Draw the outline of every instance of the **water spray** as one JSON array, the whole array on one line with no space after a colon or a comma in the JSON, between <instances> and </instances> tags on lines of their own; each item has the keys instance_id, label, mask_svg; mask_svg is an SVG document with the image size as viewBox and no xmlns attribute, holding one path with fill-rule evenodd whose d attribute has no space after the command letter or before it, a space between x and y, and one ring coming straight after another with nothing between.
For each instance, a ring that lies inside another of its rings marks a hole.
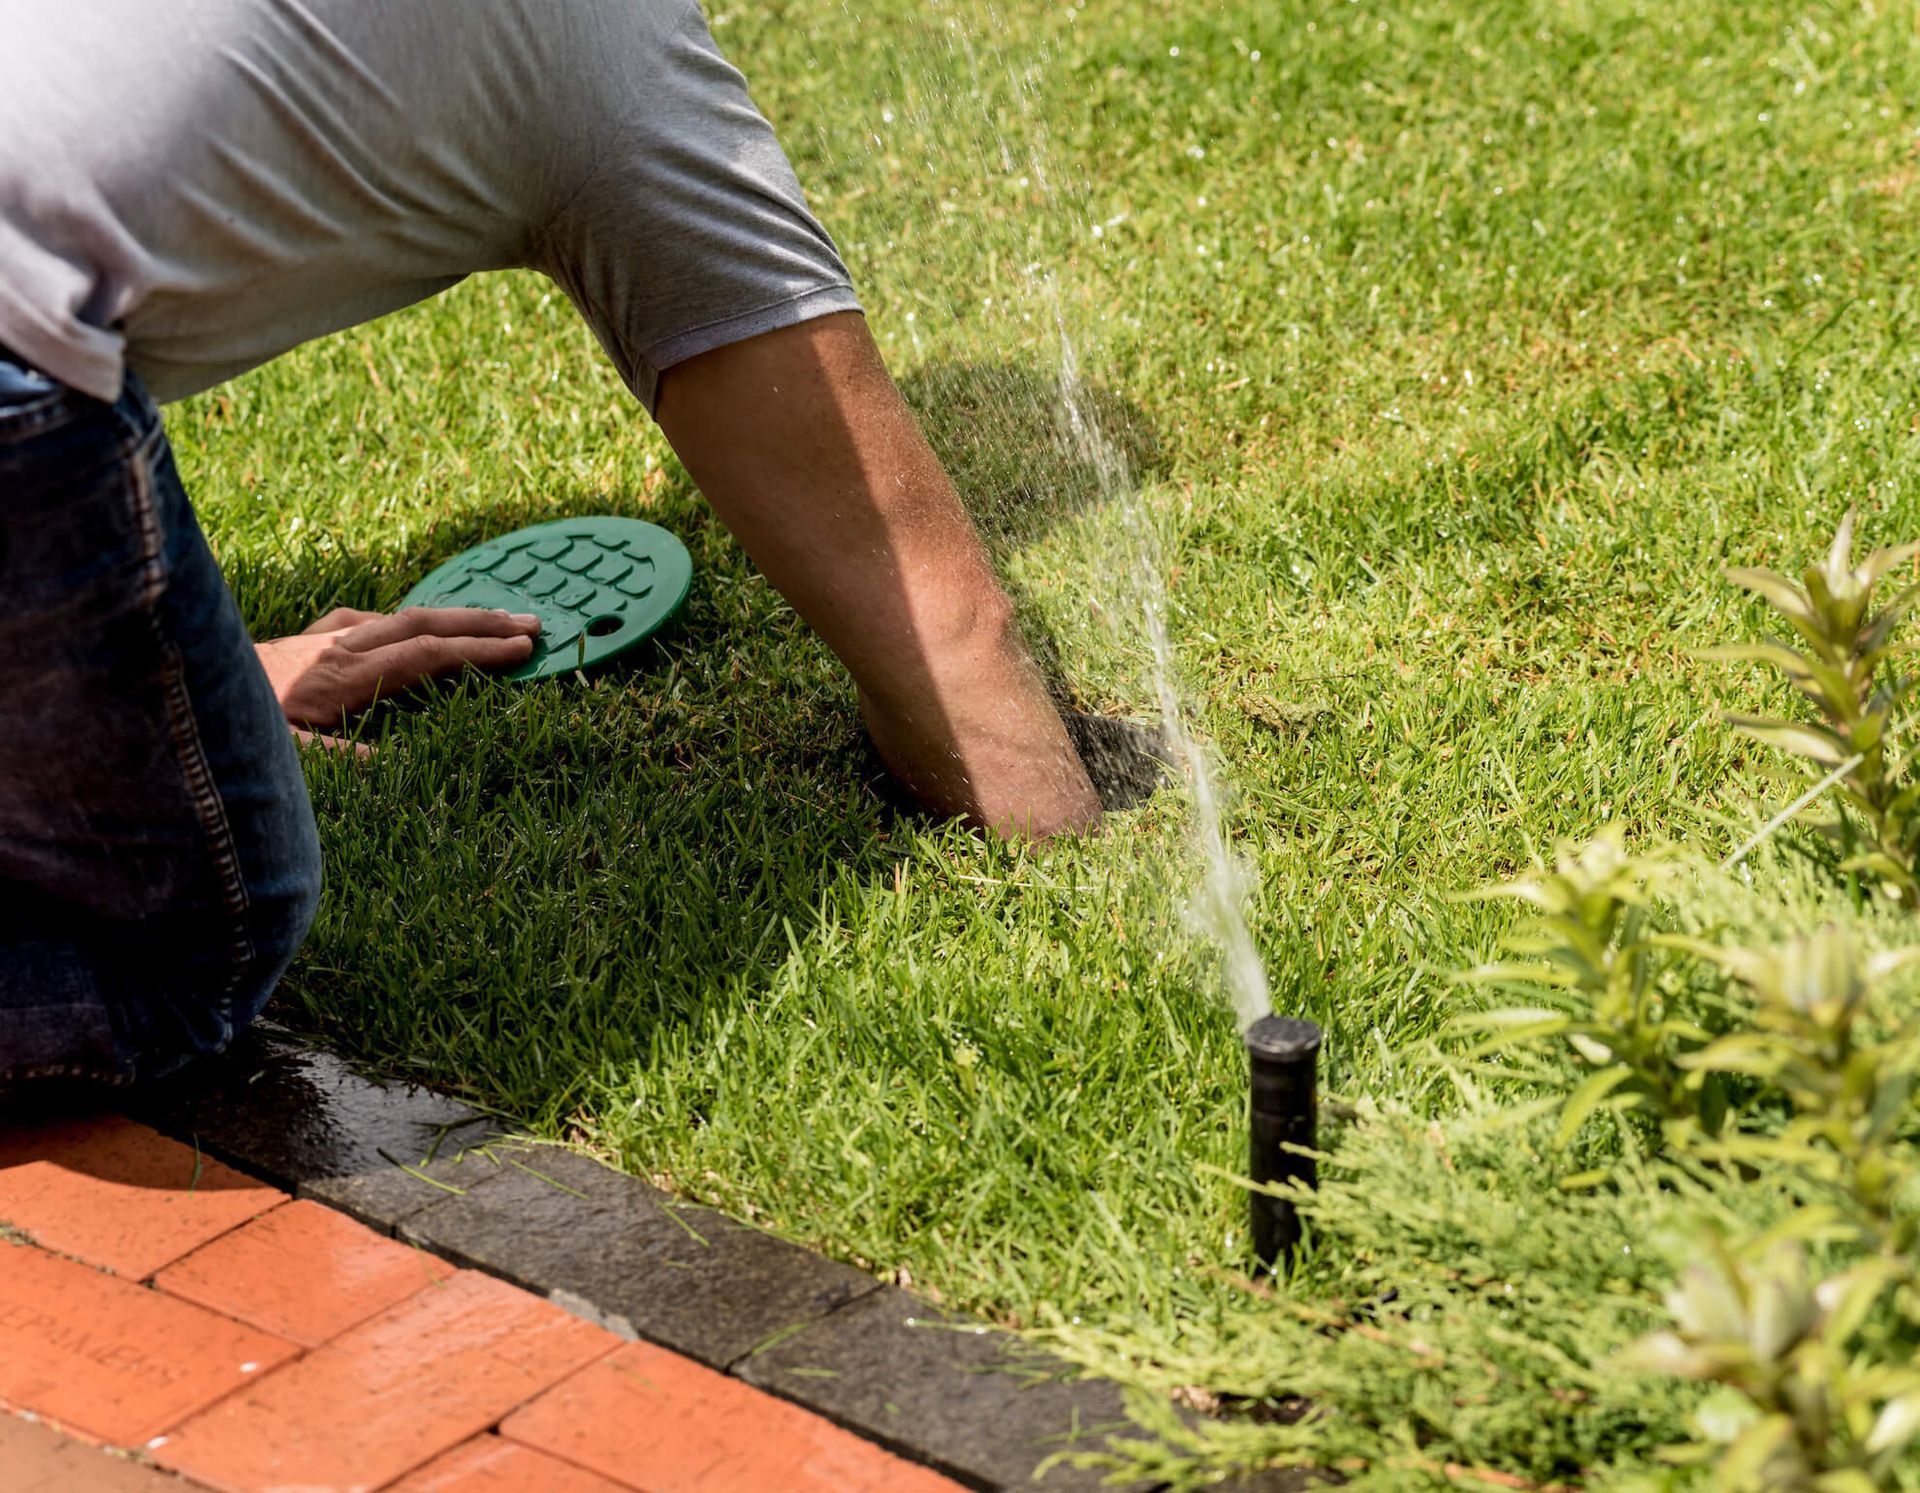
<instances>
[{"instance_id":1,"label":"water spray","mask_svg":"<svg viewBox=\"0 0 1920 1493\"><path fill-rule=\"evenodd\" d=\"M1250 1176L1256 1186L1269 1183L1317 1185L1316 1163L1317 1064L1323 1033L1317 1024L1301 1018L1265 1016L1244 1032L1250 1060ZM1250 1195L1251 1238L1259 1268L1269 1272L1290 1262L1301 1238L1301 1225L1293 1199L1255 1190Z\"/></svg>"},{"instance_id":2,"label":"water spray","mask_svg":"<svg viewBox=\"0 0 1920 1493\"><path fill-rule=\"evenodd\" d=\"M1210 756L1188 730L1177 683L1178 669L1167 622L1168 607L1157 544L1122 452L1099 427L1081 381L1077 351L1066 325L1058 295L1050 278L1042 283L1054 311L1061 338L1061 400L1074 443L1099 476L1102 491L1120 500L1134 549L1132 573L1153 659L1163 739L1172 763L1183 769L1193 799L1195 836L1202 863L1201 879L1187 910L1194 926L1222 951L1226 986L1244 1033L1250 1060L1250 1157L1252 1182L1315 1185L1317 1061L1323 1033L1310 1020L1273 1016L1266 971L1243 911L1253 879L1248 861L1230 844ZM1250 1194L1251 1236L1259 1270L1271 1272L1292 1259L1302 1233L1293 1199L1256 1191Z\"/></svg>"}]
</instances>

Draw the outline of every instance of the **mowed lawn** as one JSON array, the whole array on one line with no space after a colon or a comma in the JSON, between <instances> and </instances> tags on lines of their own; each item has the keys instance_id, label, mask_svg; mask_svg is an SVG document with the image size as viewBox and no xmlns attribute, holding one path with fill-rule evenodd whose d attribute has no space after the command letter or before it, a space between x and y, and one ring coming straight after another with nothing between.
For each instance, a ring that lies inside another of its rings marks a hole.
<instances>
[{"instance_id":1,"label":"mowed lawn","mask_svg":"<svg viewBox=\"0 0 1920 1493\"><path fill-rule=\"evenodd\" d=\"M1153 533L1192 720L1230 785L1229 834L1259 874L1249 913L1281 1006L1326 1024L1325 1082L1341 1111L1402 1114L1410 1134L1459 1111L1462 1089L1422 1056L1478 995L1450 975L1487 957L1510 913L1457 897L1606 822L1723 852L1792 793L1716 716L1759 686L1688 650L1749 635L1759 619L1718 574L1726 563L1799 564L1855 503L1869 542L1917 537L1919 78L1912 7L1866 4L1224 0L1205 7L966 0L722 2L708 11L848 258L894 370L973 503L1059 688L1085 710L1151 722L1157 706L1127 558ZM1665 1278L1652 1261L1600 1277L1547 1229L1513 1267L1539 1306L1456 1348L1444 1371L1413 1350L1317 1384L1315 1326L1352 1308L1352 1251L1329 1243L1279 1301L1244 1285L1243 1055L1213 957L1182 911L1195 874L1184 795L1168 790L1085 842L1012 849L899 813L874 791L848 680L720 528L559 292L509 274L317 345L169 413L190 489L254 628L286 631L332 605L391 605L426 568L519 523L603 510L661 522L688 542L697 572L683 624L625 669L530 689L471 680L368 719L374 762L308 762L329 867L326 903L282 998L283 1015L378 1072L429 1081L946 1302L1046 1336L1097 1367L1228 1416L1196 1467L1258 1462L1291 1444L1263 1406L1292 1390L1333 1402L1349 1472L1410 1488L1452 1461L1543 1481L1642 1465L1679 1413L1649 1390L1644 1414L1587 1381ZM1447 1262L1488 1219L1422 1204L1422 1188L1459 1188L1453 1158L1379 1179L1378 1214L1402 1221L1405 1258ZM1107 483L1062 434L1062 327L1131 479ZM1604 1290L1619 1309L1530 1357L1548 1307ZM1513 1157L1507 1208L1555 1186Z\"/></svg>"}]
</instances>

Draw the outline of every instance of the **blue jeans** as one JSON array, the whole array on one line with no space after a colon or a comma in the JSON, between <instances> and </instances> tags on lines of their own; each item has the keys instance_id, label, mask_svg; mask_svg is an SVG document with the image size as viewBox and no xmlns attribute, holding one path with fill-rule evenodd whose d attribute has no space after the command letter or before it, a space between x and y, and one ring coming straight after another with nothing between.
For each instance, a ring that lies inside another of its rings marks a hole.
<instances>
[{"instance_id":1,"label":"blue jeans","mask_svg":"<svg viewBox=\"0 0 1920 1493\"><path fill-rule=\"evenodd\" d=\"M0 1084L52 1075L118 1083L157 1077L225 1045L258 1013L307 931L320 890L320 849L295 744L184 492L155 407L132 377L120 402L109 406L44 378L0 349Z\"/></svg>"}]
</instances>

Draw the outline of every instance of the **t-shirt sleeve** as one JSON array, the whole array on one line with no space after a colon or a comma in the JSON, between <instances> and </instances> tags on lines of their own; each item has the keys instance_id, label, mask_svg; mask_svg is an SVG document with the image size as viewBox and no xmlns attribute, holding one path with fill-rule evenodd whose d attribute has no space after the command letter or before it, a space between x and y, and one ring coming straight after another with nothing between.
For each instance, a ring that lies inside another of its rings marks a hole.
<instances>
[{"instance_id":1,"label":"t-shirt sleeve","mask_svg":"<svg viewBox=\"0 0 1920 1493\"><path fill-rule=\"evenodd\" d=\"M587 176L537 240L533 265L553 278L579 307L635 395L652 411L660 371L703 352L834 311L860 310L849 275L830 237L808 208L796 177L773 132L749 97L743 76L721 56L697 4L656 45L666 52L633 71L649 85L610 126Z\"/></svg>"}]
</instances>

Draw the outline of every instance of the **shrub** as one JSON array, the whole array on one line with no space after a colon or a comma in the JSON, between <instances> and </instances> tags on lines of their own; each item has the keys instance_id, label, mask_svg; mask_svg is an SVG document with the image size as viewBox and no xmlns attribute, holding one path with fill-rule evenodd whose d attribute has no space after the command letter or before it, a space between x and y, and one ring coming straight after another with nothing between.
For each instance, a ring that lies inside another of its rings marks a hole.
<instances>
[{"instance_id":1,"label":"shrub","mask_svg":"<svg viewBox=\"0 0 1920 1493\"><path fill-rule=\"evenodd\" d=\"M1650 1109L1661 1118L1660 1139L1719 1188L1777 1188L1806 1201L1780 1221L1742 1238L1694 1227L1686 1247L1693 1258L1665 1299L1672 1327L1648 1336L1615 1360L1621 1369L1663 1373L1719 1385L1693 1415L1697 1438L1666 1452L1676 1464L1712 1466L1717 1486L1787 1493L1884 1488L1920 1429L1920 1255L1912 1199L1920 1178L1914 1143L1914 1074L1920 1067L1920 1019L1895 1020L1888 980L1920 956L1913 948L1866 955L1846 928L1834 923L1764 950L1677 934L1617 935L1596 949L1595 929L1635 924L1607 911L1633 898L1645 877L1610 844L1562 857L1557 871L1517 889L1550 911L1518 940L1551 976L1570 968L1597 973L1635 964L1636 1000L1620 1000L1617 979L1554 980L1552 988L1573 993L1573 1009L1547 1022L1526 1009L1480 1018L1473 1025L1498 1031L1497 1046L1562 1041L1592 1070L1564 1102L1559 1130L1563 1143L1600 1108ZM1702 963L1729 980L1733 1026L1715 1037L1688 1022L1648 1019L1653 962L1664 959ZM1723 1085L1734 1078L1748 1083L1747 1101L1729 1114ZM1832 1264L1814 1274L1809 1249ZM1722 1098L1705 1101L1717 1080Z\"/></svg>"},{"instance_id":2,"label":"shrub","mask_svg":"<svg viewBox=\"0 0 1920 1493\"><path fill-rule=\"evenodd\" d=\"M1659 864L1627 855L1617 832L1559 858L1554 870L1492 893L1523 899L1540 914L1509 941L1520 960L1479 971L1480 978L1524 982L1559 999L1557 1006L1508 1009L1470 1019L1485 1056L1559 1043L1585 1071L1561 1103L1557 1141L1564 1147L1602 1110L1657 1121L1657 1144L1722 1189L1782 1188L1801 1204L1776 1224L1742 1237L1696 1227L1689 1262L1665 1300L1671 1323L1616 1358L1618 1365L1717 1385L1692 1416L1696 1438L1665 1453L1677 1465L1711 1466L1717 1487L1835 1493L1890 1487L1920 1423L1920 1224L1914 1076L1920 1068L1920 1019L1898 1011L1889 983L1920 951L1863 952L1851 929L1837 921L1774 944L1657 930L1647 897ZM1904 907L1920 902L1920 781L1904 741L1915 680L1896 671L1895 627L1920 598L1919 582L1874 609L1875 586L1920 545L1878 550L1853 564L1853 513L1846 515L1823 563L1805 568L1798 585L1769 570L1734 568L1728 578L1765 598L1804 646L1772 641L1711 650L1711 655L1771 664L1816 708L1817 722L1733 715L1736 728L1827 770L1773 828L1831 789L1840 809L1825 831L1842 848L1841 871L1869 878ZM1702 968L1717 991L1718 1031L1677 1009L1680 993L1699 990ZM1577 1187L1607 1180L1602 1168L1566 1180Z\"/></svg>"},{"instance_id":3,"label":"shrub","mask_svg":"<svg viewBox=\"0 0 1920 1493\"><path fill-rule=\"evenodd\" d=\"M1873 551L1856 566L1851 559L1855 515L1850 511L1838 528L1825 563L1805 567L1799 585L1772 571L1755 568L1730 568L1728 578L1762 597L1805 645L1798 649L1776 640L1705 650L1708 656L1757 662L1777 668L1817 710L1817 723L1739 715L1728 718L1741 732L1828 769L1810 797L1830 785L1838 790L1844 809L1827 828L1843 852L1842 868L1875 878L1892 897L1910 906L1920 902L1920 778L1913 773L1914 751L1903 744L1913 721L1903 716L1917 681L1890 666L1907 647L1893 642L1894 628L1920 599L1920 581L1908 585L1876 611L1872 606L1875 588L1894 568L1920 553L1920 543Z\"/></svg>"}]
</instances>

